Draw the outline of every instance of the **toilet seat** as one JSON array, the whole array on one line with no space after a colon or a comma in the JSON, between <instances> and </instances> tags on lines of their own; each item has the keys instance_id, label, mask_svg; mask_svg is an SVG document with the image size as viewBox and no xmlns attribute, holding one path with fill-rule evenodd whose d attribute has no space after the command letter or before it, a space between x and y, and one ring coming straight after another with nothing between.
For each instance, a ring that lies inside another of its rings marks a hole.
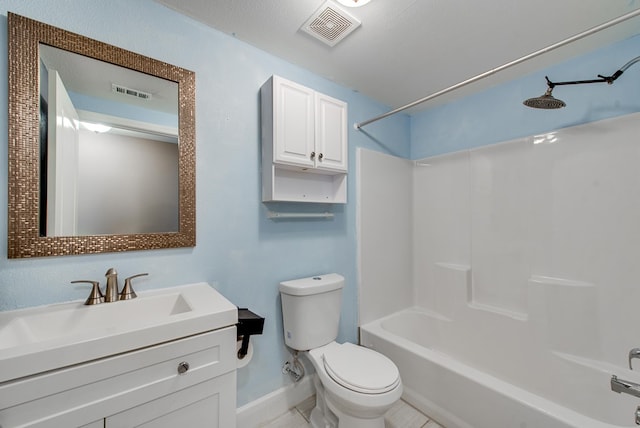
<instances>
[{"instance_id":1,"label":"toilet seat","mask_svg":"<svg viewBox=\"0 0 640 428\"><path fill-rule=\"evenodd\" d=\"M400 378L398 370L394 363L387 357L373 350L349 343L345 343L340 346L330 347L323 352L323 363L327 374L338 384L352 391L365 394L381 394L396 388L400 382Z\"/></svg>"}]
</instances>

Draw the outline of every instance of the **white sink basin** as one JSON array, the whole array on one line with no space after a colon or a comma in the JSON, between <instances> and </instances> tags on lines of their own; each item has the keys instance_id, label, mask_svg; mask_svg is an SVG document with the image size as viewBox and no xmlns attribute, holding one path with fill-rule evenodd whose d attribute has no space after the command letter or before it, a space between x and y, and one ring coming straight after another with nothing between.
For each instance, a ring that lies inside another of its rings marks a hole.
<instances>
[{"instance_id":1,"label":"white sink basin","mask_svg":"<svg viewBox=\"0 0 640 428\"><path fill-rule=\"evenodd\" d=\"M233 325L237 324L237 308L207 283L199 283L138 293L138 297L131 300L87 306L80 301L5 312L0 312L0 382L87 361Z\"/></svg>"}]
</instances>

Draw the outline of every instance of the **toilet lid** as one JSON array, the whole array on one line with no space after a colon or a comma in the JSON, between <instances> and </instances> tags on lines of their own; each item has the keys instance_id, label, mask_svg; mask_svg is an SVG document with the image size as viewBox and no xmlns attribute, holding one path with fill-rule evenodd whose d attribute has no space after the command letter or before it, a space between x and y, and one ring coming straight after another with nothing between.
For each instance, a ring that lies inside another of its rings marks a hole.
<instances>
[{"instance_id":1,"label":"toilet lid","mask_svg":"<svg viewBox=\"0 0 640 428\"><path fill-rule=\"evenodd\" d=\"M383 393L394 389L400 382L398 369L392 361L385 356L373 350L349 343L345 343L340 346L327 349L323 355L324 366L328 375L336 382L346 388L360 393L373 394Z\"/></svg>"}]
</instances>

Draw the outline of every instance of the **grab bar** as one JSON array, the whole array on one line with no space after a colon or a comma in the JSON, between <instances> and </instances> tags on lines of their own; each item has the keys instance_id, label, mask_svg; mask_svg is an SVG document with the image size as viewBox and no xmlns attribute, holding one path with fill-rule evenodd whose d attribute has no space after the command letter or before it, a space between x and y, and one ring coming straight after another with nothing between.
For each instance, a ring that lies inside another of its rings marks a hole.
<instances>
[{"instance_id":1,"label":"grab bar","mask_svg":"<svg viewBox=\"0 0 640 428\"><path fill-rule=\"evenodd\" d=\"M640 398L640 385L634 382L618 379L616 375L612 375L610 384L611 386L611 390L618 393L623 393L631 395Z\"/></svg>"}]
</instances>

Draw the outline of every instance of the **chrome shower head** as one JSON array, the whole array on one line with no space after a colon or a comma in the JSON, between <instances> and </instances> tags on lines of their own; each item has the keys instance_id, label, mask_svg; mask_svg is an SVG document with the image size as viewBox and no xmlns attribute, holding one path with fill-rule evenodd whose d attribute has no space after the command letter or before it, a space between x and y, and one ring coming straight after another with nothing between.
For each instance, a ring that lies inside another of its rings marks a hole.
<instances>
[{"instance_id":1,"label":"chrome shower head","mask_svg":"<svg viewBox=\"0 0 640 428\"><path fill-rule=\"evenodd\" d=\"M566 106L566 103L552 96L552 89L553 89L550 85L545 94L539 97L531 98L524 101L523 104L528 107L540 109L558 109Z\"/></svg>"}]
</instances>

